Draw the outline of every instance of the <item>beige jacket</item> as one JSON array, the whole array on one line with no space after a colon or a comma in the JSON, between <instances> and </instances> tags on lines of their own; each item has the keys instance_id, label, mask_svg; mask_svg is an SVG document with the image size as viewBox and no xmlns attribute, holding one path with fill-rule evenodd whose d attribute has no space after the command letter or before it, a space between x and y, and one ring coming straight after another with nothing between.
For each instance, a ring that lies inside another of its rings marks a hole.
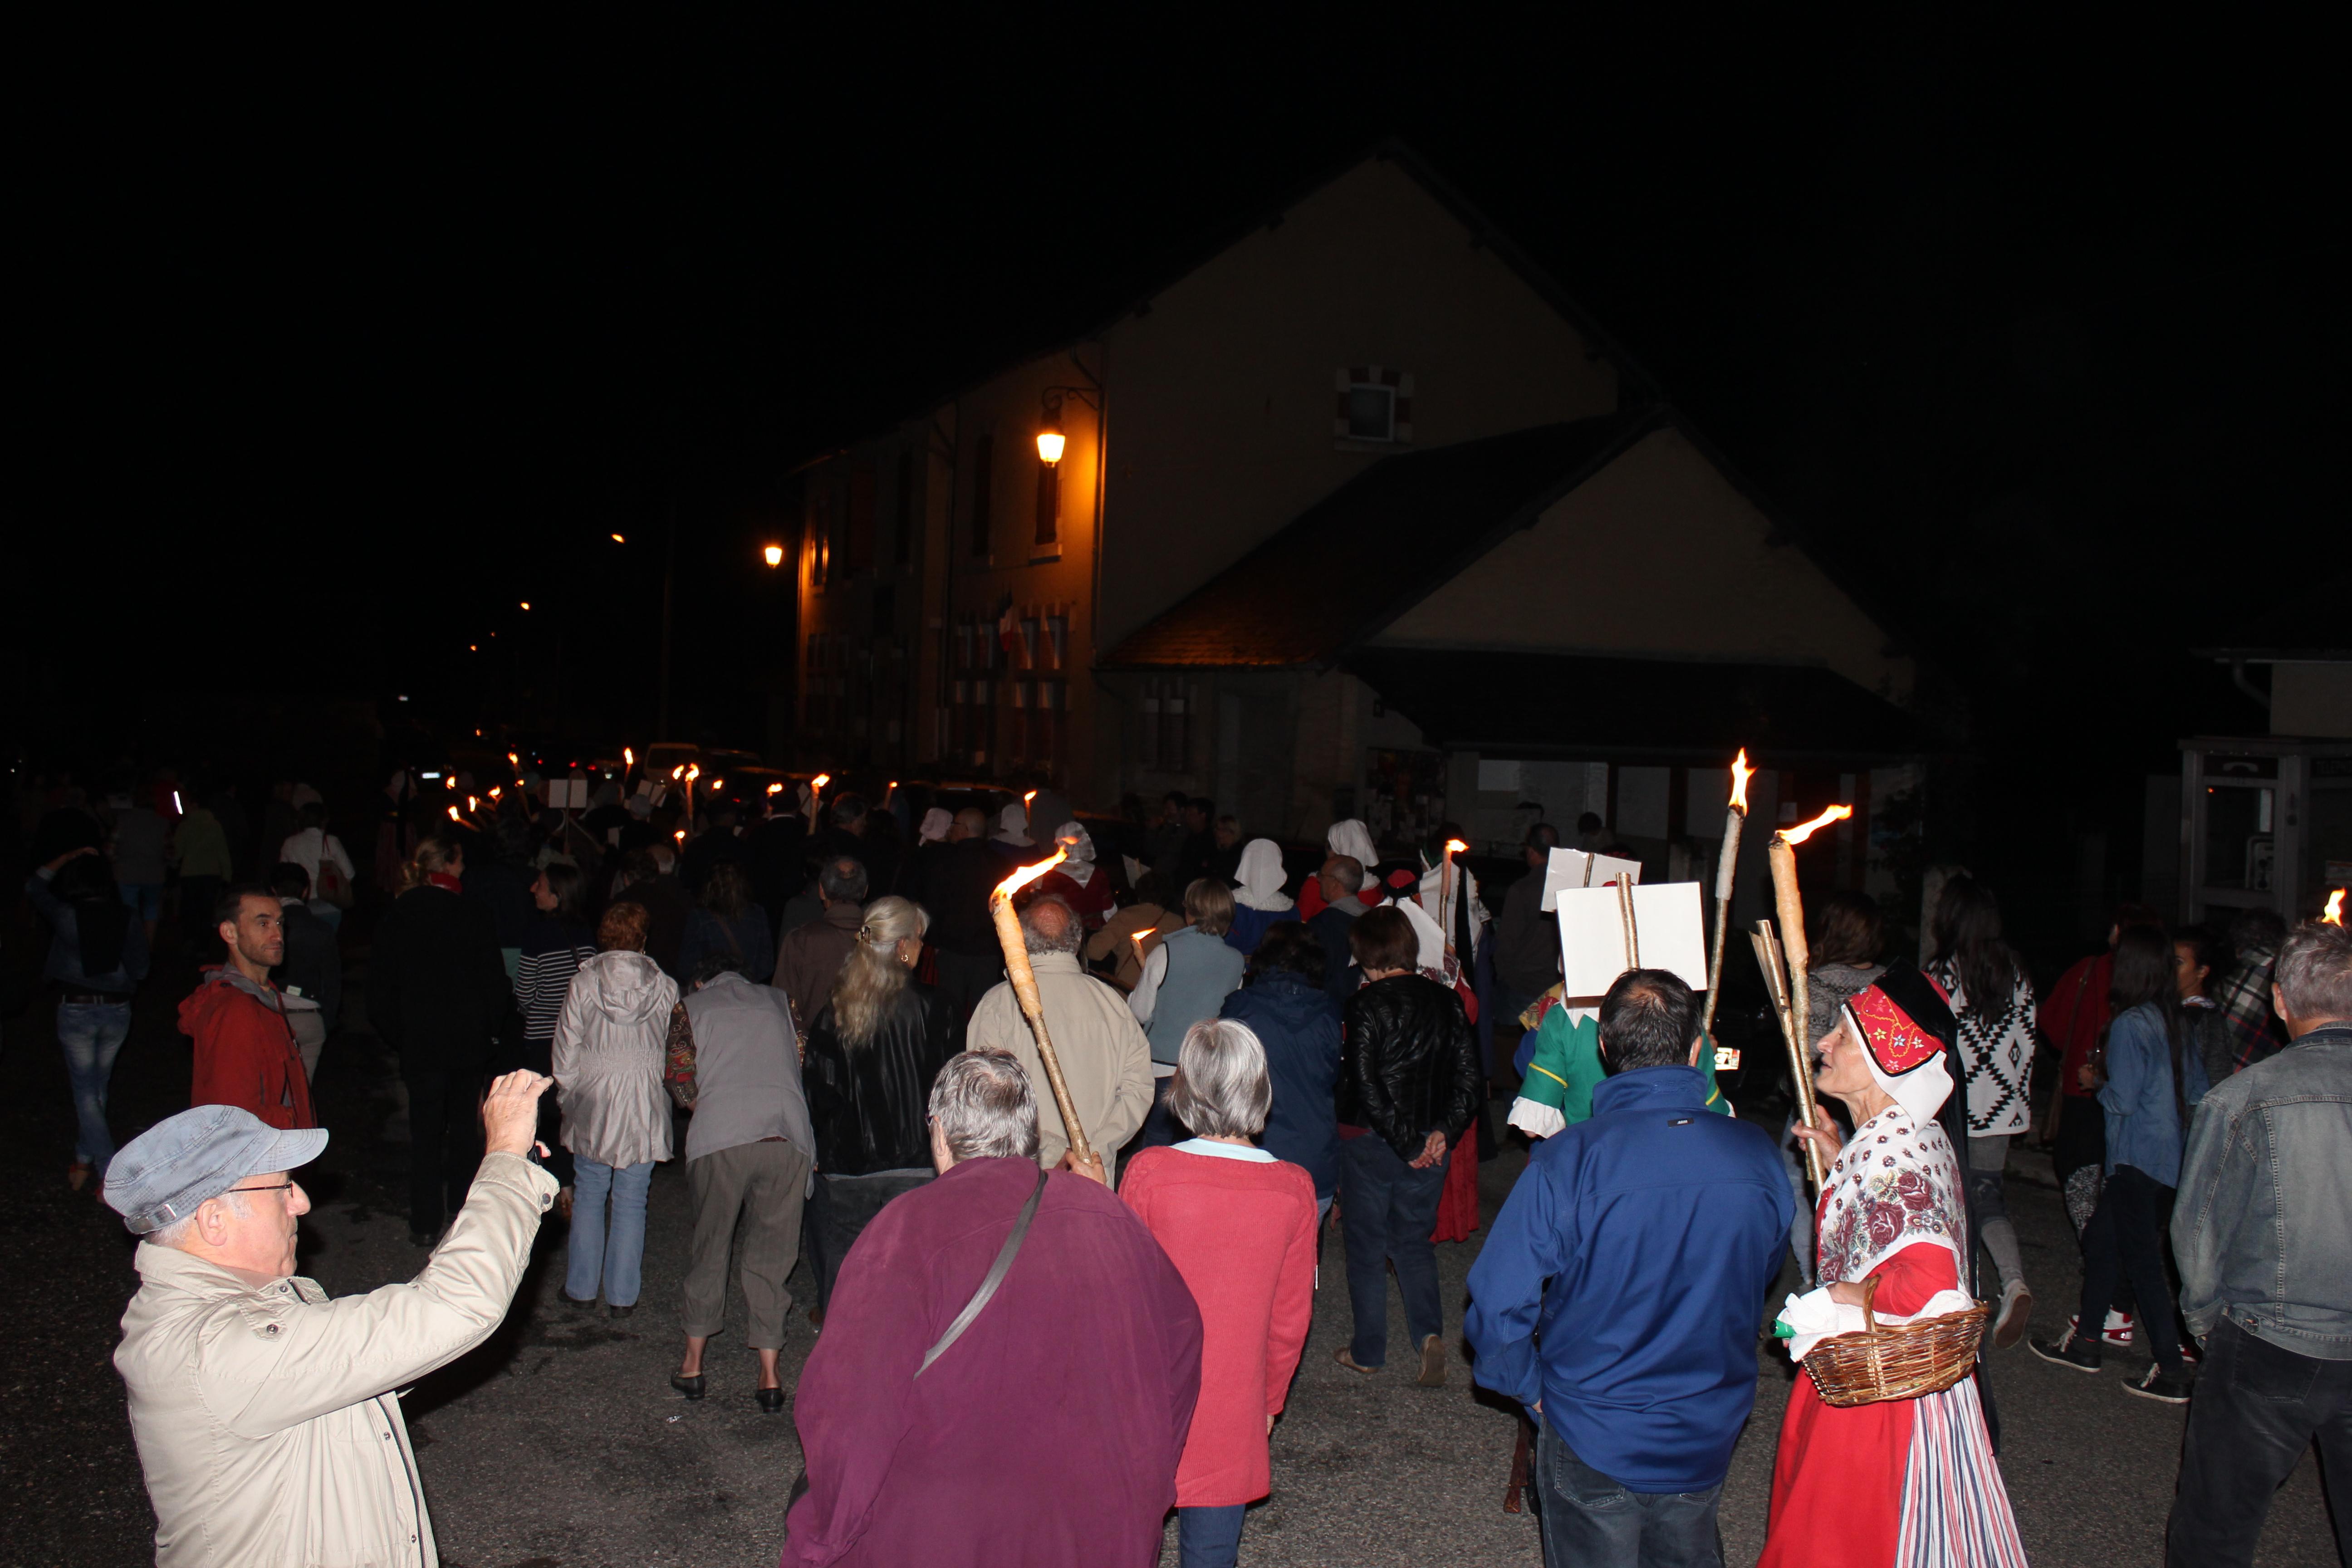
<instances>
[{"instance_id":1,"label":"beige jacket","mask_svg":"<svg viewBox=\"0 0 2352 1568\"><path fill-rule=\"evenodd\" d=\"M331 1301L312 1279L290 1276L257 1288L226 1269L175 1249L142 1242L134 1260L142 1280L126 1312L115 1363L128 1386L130 1416L157 1521L155 1563L243 1568L432 1567L439 1562L395 1391L483 1342L505 1316L557 1182L514 1154L488 1155L446 1237L415 1280Z\"/></svg>"},{"instance_id":2,"label":"beige jacket","mask_svg":"<svg viewBox=\"0 0 2352 1568\"><path fill-rule=\"evenodd\" d=\"M1082 971L1076 954L1048 953L1031 955L1046 1023L1077 1117L1111 1174L1118 1150L1141 1126L1153 1100L1154 1084L1148 1039L1118 991ZM1006 1050L1023 1063L1035 1093L1041 1130L1040 1163L1049 1168L1057 1164L1069 1143L1033 1034L1008 980L989 991L977 1005L967 1030L967 1048Z\"/></svg>"}]
</instances>

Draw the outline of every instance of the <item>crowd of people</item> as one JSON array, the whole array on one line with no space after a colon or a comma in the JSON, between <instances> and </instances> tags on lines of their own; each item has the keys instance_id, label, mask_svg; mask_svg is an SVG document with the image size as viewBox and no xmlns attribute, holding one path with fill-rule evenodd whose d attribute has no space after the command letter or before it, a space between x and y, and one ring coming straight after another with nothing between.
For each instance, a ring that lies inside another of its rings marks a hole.
<instances>
[{"instance_id":1,"label":"crowd of people","mask_svg":"<svg viewBox=\"0 0 2352 1568\"><path fill-rule=\"evenodd\" d=\"M143 1243L120 1354L165 1562L434 1560L430 1525L393 1391L479 1343L505 1313L545 1213L564 1223L558 1310L628 1317L641 1301L655 1167L682 1162L688 1203L676 1393L794 1412L809 1483L791 1507L785 1563L1149 1561L1171 1509L1186 1564L1234 1563L1248 1506L1276 1486L1267 1443L1306 1348L1324 1247L1342 1245L1350 1331L1328 1358L1365 1378L1388 1368L1393 1282L1411 1380L1443 1387L1454 1368L1434 1246L1470 1234L1498 1085L1531 1152L1475 1262L1457 1324L1477 1382L1526 1411L1547 1562L1719 1562L1718 1497L1756 1395L1758 1327L1788 1260L1834 1330L1787 1329L1801 1357L1828 1334L1982 1317L1981 1357L2016 1345L2084 1374L2141 1335L2153 1362L2125 1391L2192 1408L2168 1542L2174 1563L2248 1562L2270 1493L2315 1436L2339 1522L2352 1514L2352 946L2342 930L2249 910L2227 932L2167 930L2149 910L2120 910L2107 945L2039 994L1988 886L1958 876L1935 901L1926 964L1890 962L1884 911L1854 892L1815 901L1809 1032L1822 1109L1759 1122L1732 1113L1690 984L1668 970L1628 968L1600 998L1562 994L1557 931L1535 898L1558 832L1537 824L1496 919L1466 873L1341 821L1311 860L1181 795L1144 823L1090 823L1051 792L910 809L799 789L747 804L604 788L584 814L542 808L521 788L428 816L405 770L387 785L371 890L308 788L289 785L274 849L174 779L47 811L26 894L44 921L77 1128L70 1185L99 1192ZM1854 1403L1801 1374L1779 1435L1765 1560L1771 1563L2022 1563L1979 1361L1918 1392ZM333 1305L293 1271L300 1171L327 1143L312 1081L340 1037L346 911L366 911L362 1023L398 1067L416 1277ZM107 1078L158 951L172 888L187 954L209 957L177 1014L194 1052L191 1107L114 1148ZM2080 1304L2063 1332L2033 1336L2024 1252L2002 1195L2014 1149L2049 1144L2083 1255ZM1015 872L1050 863L1014 900L1031 997L1013 984L991 898ZM781 1361L803 1254L820 1338L795 1380ZM740 1277L750 1376L711 1359ZM2037 1129L2037 1066L2056 1083ZM1050 1437L1005 1454L992 1432Z\"/></svg>"}]
</instances>

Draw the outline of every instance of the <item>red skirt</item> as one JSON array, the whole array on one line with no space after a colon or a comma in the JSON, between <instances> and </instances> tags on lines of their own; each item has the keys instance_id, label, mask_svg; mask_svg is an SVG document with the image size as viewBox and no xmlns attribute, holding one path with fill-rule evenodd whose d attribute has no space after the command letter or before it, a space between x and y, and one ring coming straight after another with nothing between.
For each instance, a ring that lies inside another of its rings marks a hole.
<instances>
[{"instance_id":1,"label":"red skirt","mask_svg":"<svg viewBox=\"0 0 2352 1568\"><path fill-rule=\"evenodd\" d=\"M1431 1241L1436 1242L1466 1240L1480 1225L1478 1182L1478 1122L1474 1119L1452 1149Z\"/></svg>"}]
</instances>

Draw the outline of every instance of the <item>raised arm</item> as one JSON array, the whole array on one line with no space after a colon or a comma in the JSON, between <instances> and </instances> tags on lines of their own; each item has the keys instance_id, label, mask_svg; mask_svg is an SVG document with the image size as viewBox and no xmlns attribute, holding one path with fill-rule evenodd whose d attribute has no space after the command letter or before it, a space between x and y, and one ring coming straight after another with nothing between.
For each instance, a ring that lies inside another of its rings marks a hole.
<instances>
[{"instance_id":1,"label":"raised arm","mask_svg":"<svg viewBox=\"0 0 2352 1568\"><path fill-rule=\"evenodd\" d=\"M207 1405L238 1436L257 1438L394 1389L447 1363L483 1342L504 1318L529 1259L539 1220L558 1189L552 1177L529 1162L539 1097L549 1080L520 1071L499 1079L484 1106L489 1147L466 1203L423 1271L412 1281L327 1303L304 1301L290 1280L219 1309L205 1331L197 1373Z\"/></svg>"}]
</instances>

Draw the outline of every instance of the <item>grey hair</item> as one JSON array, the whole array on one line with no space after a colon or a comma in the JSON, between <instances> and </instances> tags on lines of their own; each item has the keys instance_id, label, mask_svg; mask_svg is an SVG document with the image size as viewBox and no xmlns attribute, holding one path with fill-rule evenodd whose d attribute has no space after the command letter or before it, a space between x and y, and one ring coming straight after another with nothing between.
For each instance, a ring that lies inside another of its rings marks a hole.
<instances>
[{"instance_id":1,"label":"grey hair","mask_svg":"<svg viewBox=\"0 0 2352 1568\"><path fill-rule=\"evenodd\" d=\"M1351 856L1335 855L1327 861L1322 873L1332 877L1345 892L1359 892L1364 884L1366 871L1360 861Z\"/></svg>"},{"instance_id":2,"label":"grey hair","mask_svg":"<svg viewBox=\"0 0 2352 1568\"><path fill-rule=\"evenodd\" d=\"M864 903L868 889L866 867L854 858L844 856L829 860L821 870L819 881L821 894L827 901Z\"/></svg>"},{"instance_id":3,"label":"grey hair","mask_svg":"<svg viewBox=\"0 0 2352 1568\"><path fill-rule=\"evenodd\" d=\"M996 1157L1037 1159L1040 1146L1037 1104L1027 1074L1011 1053L977 1049L956 1055L941 1067L929 1092L928 1112L956 1160Z\"/></svg>"},{"instance_id":4,"label":"grey hair","mask_svg":"<svg viewBox=\"0 0 2352 1568\"><path fill-rule=\"evenodd\" d=\"M1034 955L1054 952L1076 954L1085 940L1084 924L1071 905L1058 895L1044 894L1034 899L1020 918L1026 951Z\"/></svg>"},{"instance_id":5,"label":"grey hair","mask_svg":"<svg viewBox=\"0 0 2352 1568\"><path fill-rule=\"evenodd\" d=\"M140 1239L154 1245L180 1249L194 1236L195 1221L202 1205L201 1202L195 1210L178 1219L144 1235ZM220 1201L241 1218L252 1218L252 1210L231 1188L205 1201Z\"/></svg>"},{"instance_id":6,"label":"grey hair","mask_svg":"<svg viewBox=\"0 0 2352 1568\"><path fill-rule=\"evenodd\" d=\"M2274 961L2273 977L2287 1009L2301 1019L2352 1018L2352 930L2314 921L2298 925L2282 942Z\"/></svg>"},{"instance_id":7,"label":"grey hair","mask_svg":"<svg viewBox=\"0 0 2352 1568\"><path fill-rule=\"evenodd\" d=\"M1265 1049L1258 1037L1246 1025L1229 1019L1204 1019L1190 1026L1183 1038L1170 1094L1169 1112L1196 1135L1206 1137L1255 1137L1263 1131L1271 1106L1271 1086Z\"/></svg>"}]
</instances>

